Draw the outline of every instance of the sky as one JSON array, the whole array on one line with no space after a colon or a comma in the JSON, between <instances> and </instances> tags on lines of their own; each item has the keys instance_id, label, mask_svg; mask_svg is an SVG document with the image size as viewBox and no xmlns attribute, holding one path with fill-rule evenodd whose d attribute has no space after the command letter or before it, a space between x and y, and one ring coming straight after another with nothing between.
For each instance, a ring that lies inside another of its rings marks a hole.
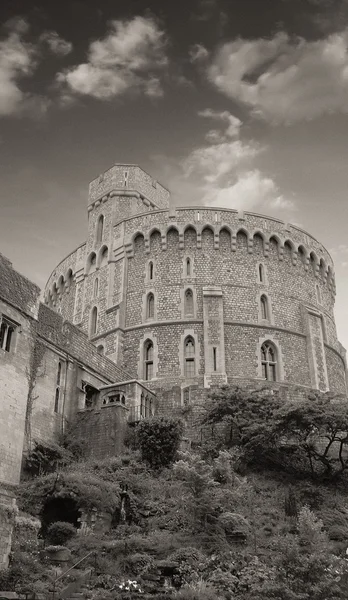
<instances>
[{"instance_id":1,"label":"sky","mask_svg":"<svg viewBox=\"0 0 348 600\"><path fill-rule=\"evenodd\" d=\"M172 191L173 205L197 204L250 210L270 215L303 227L323 243L335 260L337 289L336 318L340 341L348 348L348 202L348 0L134 0L0 0L0 251L10 258L17 269L42 287L54 267L63 257L86 239L88 183L115 163L137 163Z\"/></svg>"}]
</instances>

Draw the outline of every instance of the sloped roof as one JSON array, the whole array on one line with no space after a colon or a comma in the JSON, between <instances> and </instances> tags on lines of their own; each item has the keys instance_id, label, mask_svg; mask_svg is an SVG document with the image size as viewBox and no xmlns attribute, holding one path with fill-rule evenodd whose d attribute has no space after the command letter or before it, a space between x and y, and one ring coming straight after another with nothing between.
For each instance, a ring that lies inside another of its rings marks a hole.
<instances>
[{"instance_id":1,"label":"sloped roof","mask_svg":"<svg viewBox=\"0 0 348 600\"><path fill-rule=\"evenodd\" d=\"M31 314L33 311L40 295L40 288L14 269L10 260L0 253L0 298L27 314Z\"/></svg>"}]
</instances>

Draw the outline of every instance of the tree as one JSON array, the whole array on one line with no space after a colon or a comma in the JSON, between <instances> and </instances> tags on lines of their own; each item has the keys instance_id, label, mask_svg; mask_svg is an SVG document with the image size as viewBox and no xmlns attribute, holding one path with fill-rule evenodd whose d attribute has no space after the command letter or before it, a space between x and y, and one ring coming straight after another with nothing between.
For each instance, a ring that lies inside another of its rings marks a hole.
<instances>
[{"instance_id":1,"label":"tree","mask_svg":"<svg viewBox=\"0 0 348 600\"><path fill-rule=\"evenodd\" d=\"M279 447L285 449L293 449L293 453L301 462L305 463L307 472L309 471L312 477L321 476L330 479L340 477L348 466L348 404L346 398L336 397L325 394L316 393L311 395L308 399L297 403L286 403L275 415L275 422L273 428L273 440L276 436Z\"/></svg>"},{"instance_id":2,"label":"tree","mask_svg":"<svg viewBox=\"0 0 348 600\"><path fill-rule=\"evenodd\" d=\"M318 392L310 394L308 398L301 401L280 403L279 399L268 390L247 391L237 387L223 389L212 397L212 402L203 420L203 424L229 423L229 427L237 429L239 437L238 445L242 447L244 458L247 462L262 465L271 465L295 473L331 479L340 477L348 467L348 404L346 398Z\"/></svg>"},{"instance_id":3,"label":"tree","mask_svg":"<svg viewBox=\"0 0 348 600\"><path fill-rule=\"evenodd\" d=\"M141 451L142 459L150 465L154 469L158 469L169 466L175 459L179 447L183 432L183 425L181 421L176 419L160 417L153 417L155 418L145 419L138 424L136 436Z\"/></svg>"}]
</instances>

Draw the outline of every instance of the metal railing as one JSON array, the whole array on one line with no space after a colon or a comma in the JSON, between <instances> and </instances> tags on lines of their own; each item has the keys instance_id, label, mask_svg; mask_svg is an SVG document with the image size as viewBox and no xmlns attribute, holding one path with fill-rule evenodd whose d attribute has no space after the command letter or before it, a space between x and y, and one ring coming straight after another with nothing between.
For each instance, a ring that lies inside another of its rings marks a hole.
<instances>
[{"instance_id":1,"label":"metal railing","mask_svg":"<svg viewBox=\"0 0 348 600\"><path fill-rule=\"evenodd\" d=\"M70 572L83 562L85 560L92 555L94 555L95 561L95 567L96 565L96 561L97 553L94 549L86 555L81 559L60 575L54 579L53 583L52 596L51 595L52 600L55 600L56 596L56 588L57 582L58 582L62 579Z\"/></svg>"}]
</instances>

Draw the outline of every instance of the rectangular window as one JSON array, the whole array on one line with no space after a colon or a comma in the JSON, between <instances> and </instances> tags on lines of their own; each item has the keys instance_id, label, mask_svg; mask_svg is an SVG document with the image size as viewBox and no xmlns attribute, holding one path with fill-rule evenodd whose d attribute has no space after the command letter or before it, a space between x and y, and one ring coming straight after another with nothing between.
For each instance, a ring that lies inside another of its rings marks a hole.
<instances>
[{"instance_id":1,"label":"rectangular window","mask_svg":"<svg viewBox=\"0 0 348 600\"><path fill-rule=\"evenodd\" d=\"M60 393L60 389L58 386L56 389L55 395L54 412L57 413L59 412L59 405Z\"/></svg>"},{"instance_id":2,"label":"rectangular window","mask_svg":"<svg viewBox=\"0 0 348 600\"><path fill-rule=\"evenodd\" d=\"M148 381L152 379L153 377L153 363L151 362L146 362L145 369L145 379Z\"/></svg>"},{"instance_id":3,"label":"rectangular window","mask_svg":"<svg viewBox=\"0 0 348 600\"><path fill-rule=\"evenodd\" d=\"M213 347L213 367L214 371L217 371L217 348L215 347Z\"/></svg>"},{"instance_id":4,"label":"rectangular window","mask_svg":"<svg viewBox=\"0 0 348 600\"><path fill-rule=\"evenodd\" d=\"M193 358L186 358L185 361L185 377L187 378L191 378L195 377L195 359Z\"/></svg>"},{"instance_id":5,"label":"rectangular window","mask_svg":"<svg viewBox=\"0 0 348 600\"><path fill-rule=\"evenodd\" d=\"M12 322L8 319L2 316L0 327L0 348L5 351L9 352L13 350L14 340L14 335L17 328L17 325Z\"/></svg>"}]
</instances>

